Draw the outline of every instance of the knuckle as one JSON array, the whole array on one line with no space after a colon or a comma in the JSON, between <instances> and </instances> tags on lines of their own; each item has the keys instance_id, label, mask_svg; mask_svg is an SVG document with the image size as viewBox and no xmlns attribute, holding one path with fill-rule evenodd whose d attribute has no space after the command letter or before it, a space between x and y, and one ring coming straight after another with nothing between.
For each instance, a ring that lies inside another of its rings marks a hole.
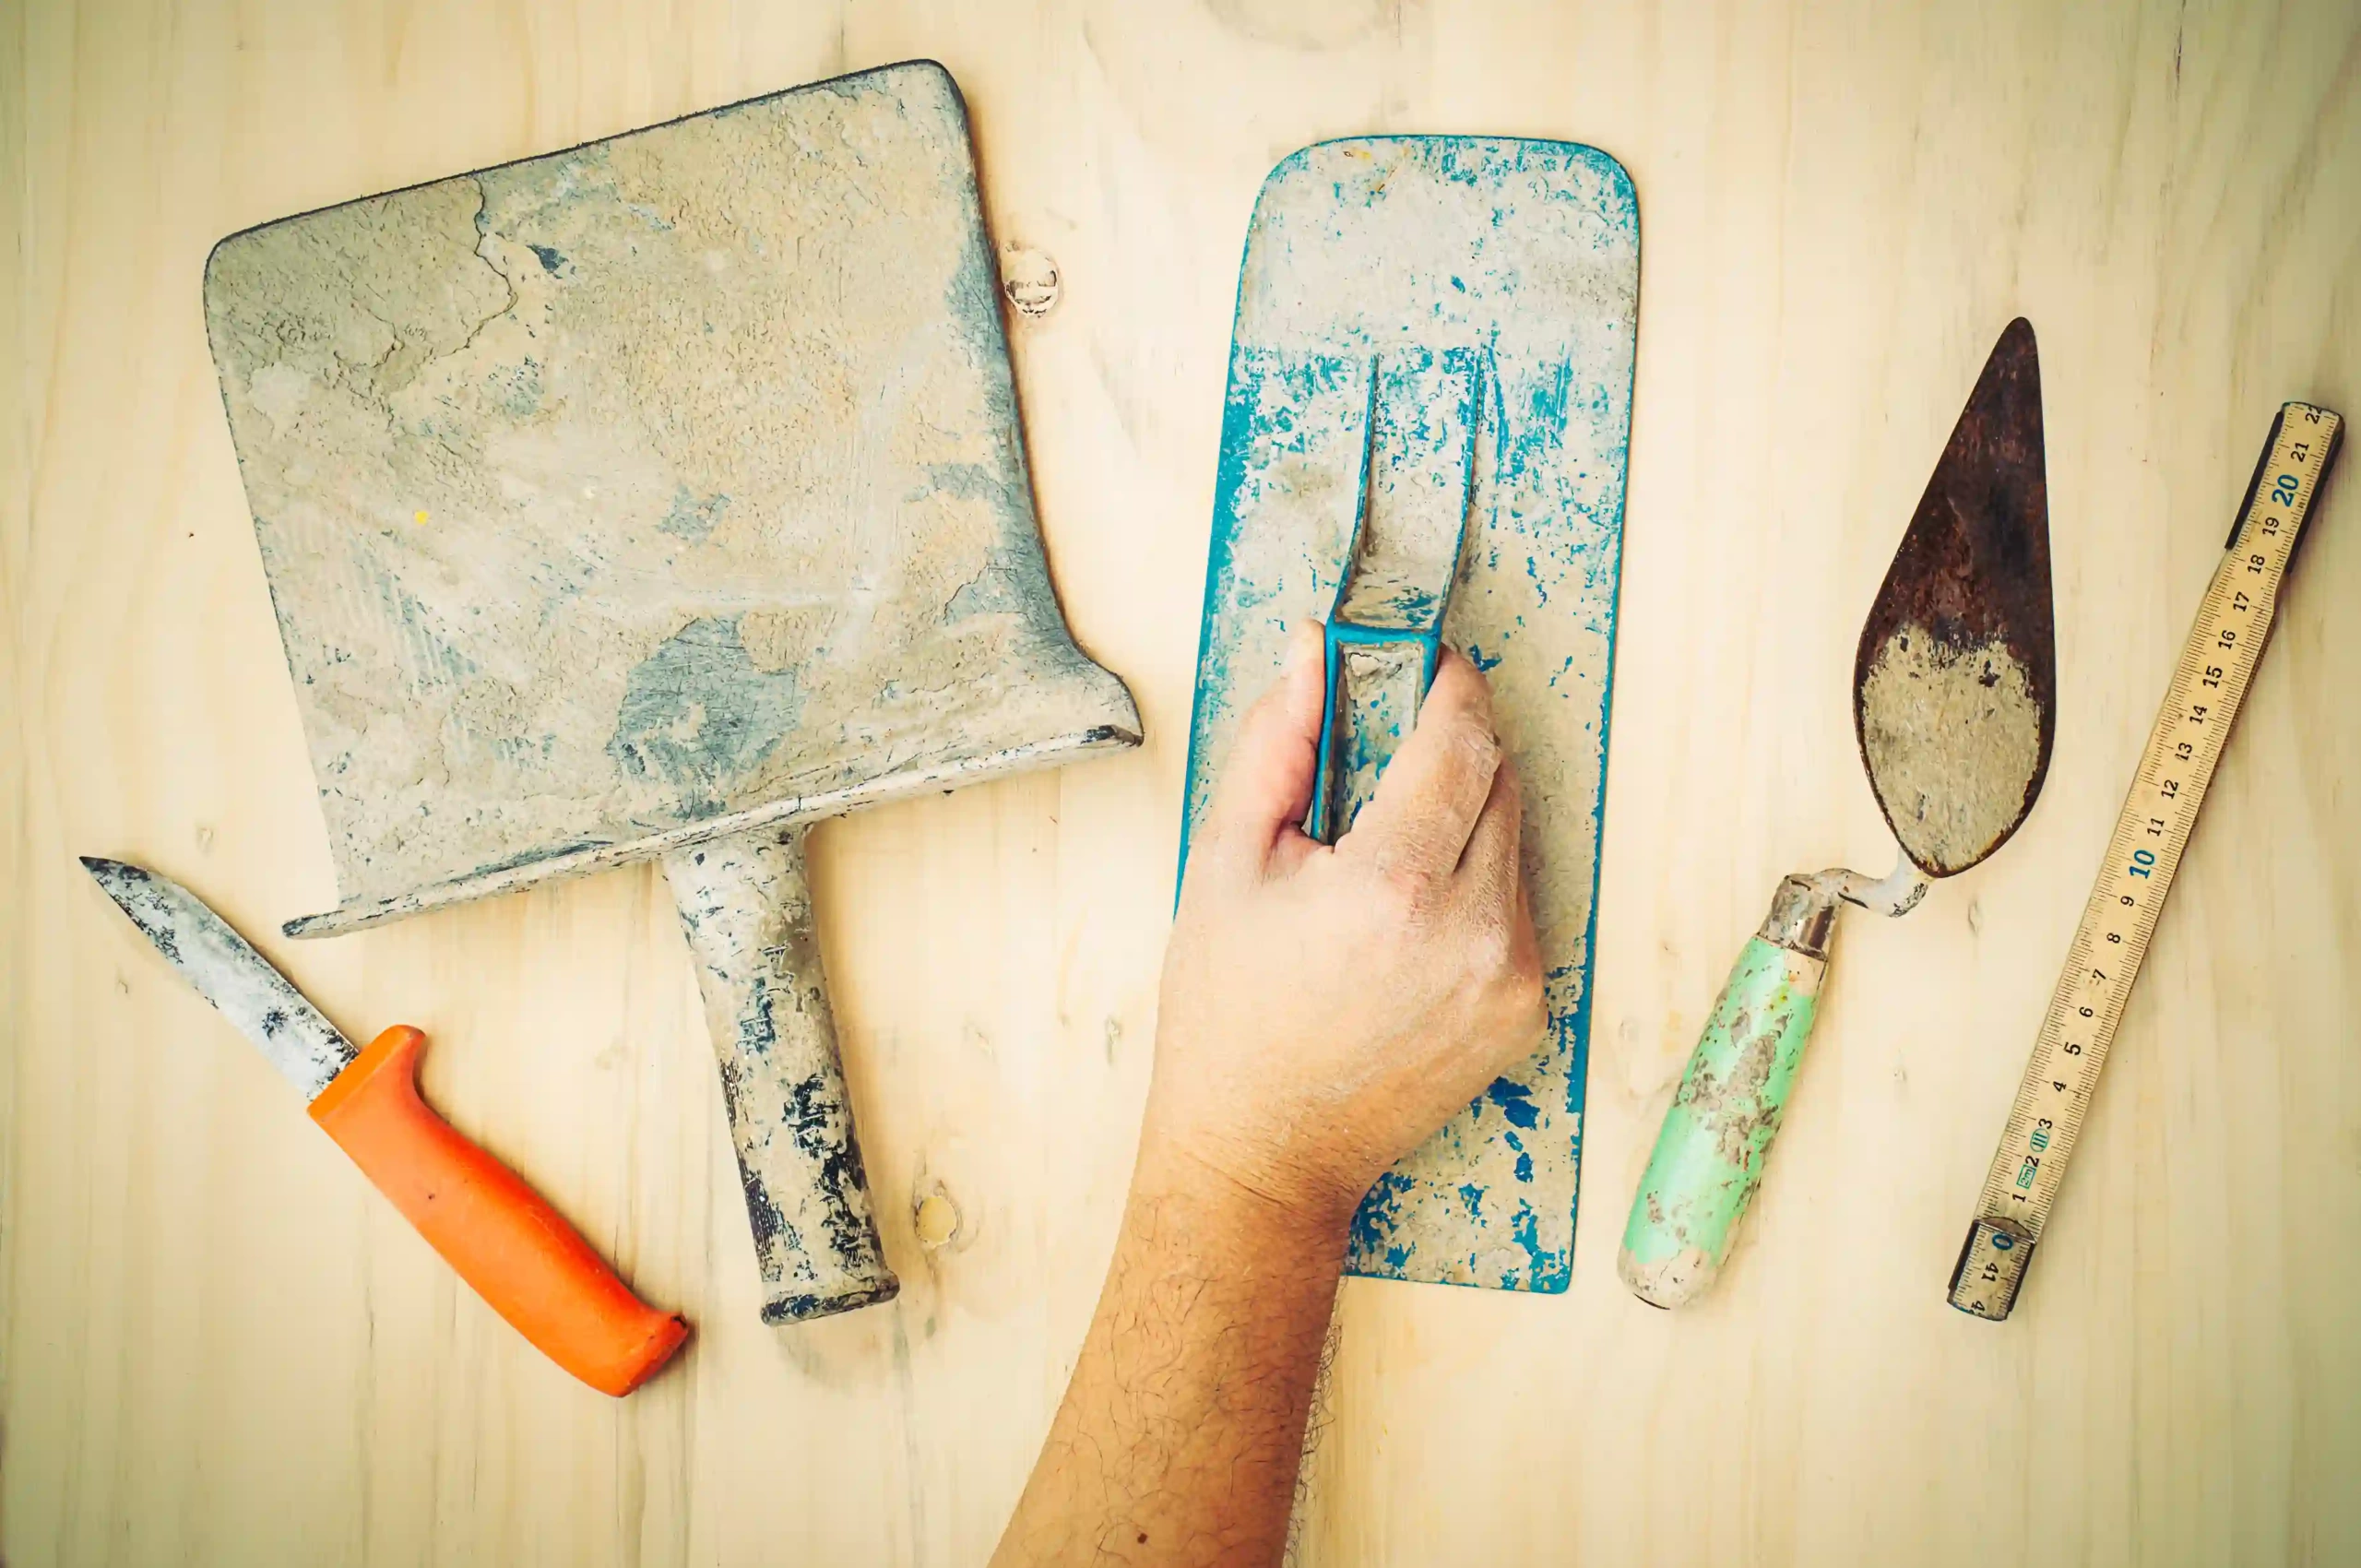
<instances>
[{"instance_id":1,"label":"knuckle","mask_svg":"<svg viewBox=\"0 0 2361 1568\"><path fill-rule=\"evenodd\" d=\"M1423 926L1449 896L1448 880L1403 854L1389 851L1379 854L1371 864L1365 892L1369 911L1382 926L1401 930Z\"/></svg>"},{"instance_id":2,"label":"knuckle","mask_svg":"<svg viewBox=\"0 0 2361 1568\"><path fill-rule=\"evenodd\" d=\"M1469 720L1454 726L1450 743L1454 755L1473 769L1487 773L1496 771L1501 761L1501 750L1498 738L1488 725L1471 717Z\"/></svg>"},{"instance_id":3,"label":"knuckle","mask_svg":"<svg viewBox=\"0 0 2361 1568\"><path fill-rule=\"evenodd\" d=\"M1506 919L1487 920L1470 940L1469 967L1489 1001L1506 1015L1515 1016L1540 1007L1544 990L1536 952Z\"/></svg>"},{"instance_id":4,"label":"knuckle","mask_svg":"<svg viewBox=\"0 0 2361 1568\"><path fill-rule=\"evenodd\" d=\"M1536 967L1526 963L1513 964L1505 983L1505 1000L1519 1015L1538 1015L1544 1006L1545 990L1543 979Z\"/></svg>"},{"instance_id":5,"label":"knuckle","mask_svg":"<svg viewBox=\"0 0 2361 1568\"><path fill-rule=\"evenodd\" d=\"M1497 922L1487 921L1470 938L1467 956L1470 971L1489 989L1497 989L1502 980L1511 977L1515 966L1513 945L1508 932Z\"/></svg>"},{"instance_id":6,"label":"knuckle","mask_svg":"<svg viewBox=\"0 0 2361 1568\"><path fill-rule=\"evenodd\" d=\"M1423 867L1397 862L1387 867L1381 879L1388 912L1406 923L1418 922L1439 904L1447 891L1447 881Z\"/></svg>"},{"instance_id":7,"label":"knuckle","mask_svg":"<svg viewBox=\"0 0 2361 1568\"><path fill-rule=\"evenodd\" d=\"M1504 1039L1525 1039L1537 1037L1546 1019L1541 989L1537 981L1528 982L1508 980L1489 989L1476 1012L1487 1032Z\"/></svg>"},{"instance_id":8,"label":"knuckle","mask_svg":"<svg viewBox=\"0 0 2361 1568\"><path fill-rule=\"evenodd\" d=\"M1481 767L1500 767L1500 739L1481 713L1459 713L1459 717L1450 730L1450 749L1452 754Z\"/></svg>"}]
</instances>

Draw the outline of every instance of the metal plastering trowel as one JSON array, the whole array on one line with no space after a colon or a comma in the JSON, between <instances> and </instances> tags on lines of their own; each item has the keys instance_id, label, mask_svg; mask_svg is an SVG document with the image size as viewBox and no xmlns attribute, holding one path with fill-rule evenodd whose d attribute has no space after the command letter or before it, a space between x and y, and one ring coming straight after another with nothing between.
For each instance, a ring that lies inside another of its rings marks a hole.
<instances>
[{"instance_id":1,"label":"metal plastering trowel","mask_svg":"<svg viewBox=\"0 0 2361 1568\"><path fill-rule=\"evenodd\" d=\"M1424 350L1370 360L1364 446L1353 531L1335 599L1323 626L1326 694L1311 799L1304 826L1310 837L1332 845L1372 796L1383 767L1412 726L1440 658L1442 624L1457 578L1471 503L1477 493L1475 467L1479 413L1489 382L1478 355L1452 349L1439 356Z\"/></svg>"},{"instance_id":2,"label":"metal plastering trowel","mask_svg":"<svg viewBox=\"0 0 2361 1568\"><path fill-rule=\"evenodd\" d=\"M1544 965L1549 1028L1545 1046L1378 1182L1352 1225L1348 1266L1359 1275L1544 1291L1563 1291L1571 1277L1598 853L1635 335L1639 256L1637 206L1629 176L1605 153L1574 144L1491 137L1384 137L1323 143L1292 155L1270 174L1254 208L1241 268L1209 556L1183 832L1201 814L1245 708L1277 675L1291 626L1324 620L1328 695L1307 832L1327 841L1347 831L1417 714L1444 641L1488 671L1498 724L1524 779L1525 866Z\"/></svg>"},{"instance_id":3,"label":"metal plastering trowel","mask_svg":"<svg viewBox=\"0 0 2361 1568\"><path fill-rule=\"evenodd\" d=\"M1859 749L1873 790L1903 858L1883 882L1841 869L1784 879L1762 927L1742 950L1683 1075L1636 1194L1618 1262L1622 1279L1646 1302L1674 1308L1703 1295L1716 1277L1762 1177L1812 1024L1842 900L1899 917L1916 906L1932 879L1969 870L2003 844L2030 812L2045 780L2054 734L2055 659L2040 385L2034 331L2020 318L2000 335L1962 413L1869 613L1857 648L1854 707Z\"/></svg>"},{"instance_id":4,"label":"metal plastering trowel","mask_svg":"<svg viewBox=\"0 0 2361 1568\"><path fill-rule=\"evenodd\" d=\"M272 223L222 242L206 269L208 333L315 772L343 902L287 929L314 937L641 859L661 857L698 967L762 1276L765 1320L789 1322L889 1299L898 1287L883 1255L848 1104L802 866L802 825L871 804L1138 742L1138 717L1125 688L1071 641L1043 563L963 104L942 67L918 63L862 73L591 144Z\"/></svg>"}]
</instances>

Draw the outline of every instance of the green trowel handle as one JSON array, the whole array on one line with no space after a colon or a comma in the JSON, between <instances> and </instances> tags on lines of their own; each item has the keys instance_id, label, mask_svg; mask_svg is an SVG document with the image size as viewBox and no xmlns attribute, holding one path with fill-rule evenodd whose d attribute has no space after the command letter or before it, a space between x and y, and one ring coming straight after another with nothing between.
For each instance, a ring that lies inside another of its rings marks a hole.
<instances>
[{"instance_id":1,"label":"green trowel handle","mask_svg":"<svg viewBox=\"0 0 2361 1568\"><path fill-rule=\"evenodd\" d=\"M1633 1202L1619 1259L1619 1276L1643 1301L1667 1309L1693 1301L1712 1286L1759 1183L1814 1022L1817 994L1827 967L1837 895L1820 882L1791 876L1781 884L1762 930L1744 946L1691 1057Z\"/></svg>"}]
</instances>

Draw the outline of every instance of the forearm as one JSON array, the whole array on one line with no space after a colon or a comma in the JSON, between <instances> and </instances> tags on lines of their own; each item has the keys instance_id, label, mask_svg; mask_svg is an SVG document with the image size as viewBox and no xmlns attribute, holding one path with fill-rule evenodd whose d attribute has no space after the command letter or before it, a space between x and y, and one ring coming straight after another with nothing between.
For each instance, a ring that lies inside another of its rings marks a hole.
<instances>
[{"instance_id":1,"label":"forearm","mask_svg":"<svg viewBox=\"0 0 2361 1568\"><path fill-rule=\"evenodd\" d=\"M1417 720L1365 809L1332 847L1303 833L1324 707L1321 636L1299 626L1282 678L1245 718L1194 841L1166 962L1142 1154L1110 1270L1068 1391L994 1562L1002 1568L1038 1564L1275 1564L1282 1555L1305 1428L1354 1206L1381 1174L1538 1043L1544 1020L1540 960L1519 872L1522 816L1513 767L1502 759L1481 674L1459 654L1443 656Z\"/></svg>"},{"instance_id":2,"label":"forearm","mask_svg":"<svg viewBox=\"0 0 2361 1568\"><path fill-rule=\"evenodd\" d=\"M1281 1206L1180 1155L1149 1146L1142 1158L1100 1303L1040 1459L992 1562L998 1568L1040 1563L1276 1563L1284 1542L1308 1409L1344 1254L1345 1217Z\"/></svg>"}]
</instances>

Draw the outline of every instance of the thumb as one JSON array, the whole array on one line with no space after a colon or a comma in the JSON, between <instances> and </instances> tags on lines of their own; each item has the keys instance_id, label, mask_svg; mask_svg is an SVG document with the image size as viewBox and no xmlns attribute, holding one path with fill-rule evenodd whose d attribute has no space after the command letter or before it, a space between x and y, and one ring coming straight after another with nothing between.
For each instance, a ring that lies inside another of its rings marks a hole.
<instances>
[{"instance_id":1,"label":"thumb","mask_svg":"<svg viewBox=\"0 0 2361 1568\"><path fill-rule=\"evenodd\" d=\"M1300 823L1311 800L1325 684L1322 630L1317 622L1300 623L1291 636L1280 676L1246 716L1238 731L1210 805L1208 819L1221 858L1251 874L1261 874L1276 846L1291 834L1300 837Z\"/></svg>"}]
</instances>

